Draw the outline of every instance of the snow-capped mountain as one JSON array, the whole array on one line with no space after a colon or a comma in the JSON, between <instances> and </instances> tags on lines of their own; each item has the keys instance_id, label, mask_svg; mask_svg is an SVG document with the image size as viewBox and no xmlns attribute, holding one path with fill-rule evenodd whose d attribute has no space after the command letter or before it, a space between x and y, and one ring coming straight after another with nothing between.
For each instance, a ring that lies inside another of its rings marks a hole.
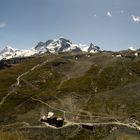
<instances>
[{"instance_id":1,"label":"snow-capped mountain","mask_svg":"<svg viewBox=\"0 0 140 140\"><path fill-rule=\"evenodd\" d=\"M100 51L100 48L95 46L92 43L92 47L90 44L90 46L81 44L74 44L67 39L63 38L58 38L60 39L49 40L45 42L39 42L35 48L35 50L39 51L41 53L48 52L52 53L67 52L72 51L70 52L77 51L92 52L92 53Z\"/></svg>"},{"instance_id":2,"label":"snow-capped mountain","mask_svg":"<svg viewBox=\"0 0 140 140\"><path fill-rule=\"evenodd\" d=\"M135 51L137 50L133 47L129 47L128 50Z\"/></svg>"},{"instance_id":3,"label":"snow-capped mountain","mask_svg":"<svg viewBox=\"0 0 140 140\"><path fill-rule=\"evenodd\" d=\"M0 53L0 54L4 53L8 53L6 54L14 52L16 50L14 49L10 46L6 46Z\"/></svg>"},{"instance_id":4,"label":"snow-capped mountain","mask_svg":"<svg viewBox=\"0 0 140 140\"><path fill-rule=\"evenodd\" d=\"M101 51L99 47L98 46L94 46L92 43L89 45L78 44L74 44L70 41L68 39L62 38L58 38L60 39L49 40L45 42L40 42L35 46L36 47L31 49L25 50L21 50L15 49L9 46L5 47L0 53L0 60L3 59L9 59L17 57L27 57L31 56L35 54L40 54L48 52L51 53L69 52L78 52L82 51L92 53L96 53L100 51Z\"/></svg>"},{"instance_id":5,"label":"snow-capped mountain","mask_svg":"<svg viewBox=\"0 0 140 140\"><path fill-rule=\"evenodd\" d=\"M10 46L6 46L0 53L0 60L5 59L9 59L17 57L26 57L31 56L38 53L35 49L23 50L21 50L15 49Z\"/></svg>"},{"instance_id":6,"label":"snow-capped mountain","mask_svg":"<svg viewBox=\"0 0 140 140\"><path fill-rule=\"evenodd\" d=\"M17 51L10 46L6 46L0 53L0 60L4 58L8 58L6 59L12 58L10 57L15 55L15 51Z\"/></svg>"},{"instance_id":7,"label":"snow-capped mountain","mask_svg":"<svg viewBox=\"0 0 140 140\"><path fill-rule=\"evenodd\" d=\"M49 51L47 52L54 53L63 52L75 50L77 49L77 46L72 44L69 40L62 38L58 38L60 39L49 40L44 43L43 42L39 42L37 46L34 48L37 50L41 53L44 53L44 51Z\"/></svg>"},{"instance_id":8,"label":"snow-capped mountain","mask_svg":"<svg viewBox=\"0 0 140 140\"><path fill-rule=\"evenodd\" d=\"M88 52L93 53L101 51L100 48L101 47L95 46L95 45L91 43L88 49Z\"/></svg>"}]
</instances>

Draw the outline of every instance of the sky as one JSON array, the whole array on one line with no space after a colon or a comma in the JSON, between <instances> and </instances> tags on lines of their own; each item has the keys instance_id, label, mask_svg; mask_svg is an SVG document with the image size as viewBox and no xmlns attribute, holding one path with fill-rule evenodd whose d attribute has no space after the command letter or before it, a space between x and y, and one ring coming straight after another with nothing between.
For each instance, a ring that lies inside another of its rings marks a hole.
<instances>
[{"instance_id":1,"label":"sky","mask_svg":"<svg viewBox=\"0 0 140 140\"><path fill-rule=\"evenodd\" d=\"M53 39L61 37L65 37L74 43L90 44L91 42L106 50L121 50L129 48L129 47L140 48L140 0L0 0L0 50L7 45L14 47L12 48L25 49L35 47L39 41L46 41L49 39Z\"/></svg>"}]
</instances>

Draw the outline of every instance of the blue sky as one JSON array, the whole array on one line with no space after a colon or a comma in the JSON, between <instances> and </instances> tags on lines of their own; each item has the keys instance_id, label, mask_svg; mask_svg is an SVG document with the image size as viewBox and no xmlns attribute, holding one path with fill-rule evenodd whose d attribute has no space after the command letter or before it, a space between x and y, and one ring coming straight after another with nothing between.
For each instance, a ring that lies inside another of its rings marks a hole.
<instances>
[{"instance_id":1,"label":"blue sky","mask_svg":"<svg viewBox=\"0 0 140 140\"><path fill-rule=\"evenodd\" d=\"M91 42L99 46L103 49L112 50L117 50L126 49L132 46L135 48L140 48L140 0L0 0L0 50L7 45L9 45L15 48L20 48L24 49L33 47L40 41L46 41L50 39L58 38L62 36L71 40L72 42L77 43L89 44Z\"/></svg>"}]
</instances>

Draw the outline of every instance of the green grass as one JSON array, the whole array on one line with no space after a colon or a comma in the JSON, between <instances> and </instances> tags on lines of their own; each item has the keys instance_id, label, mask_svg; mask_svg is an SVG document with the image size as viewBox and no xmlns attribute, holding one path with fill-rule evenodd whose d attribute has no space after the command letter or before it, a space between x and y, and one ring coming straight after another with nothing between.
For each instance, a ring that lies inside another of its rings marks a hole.
<instances>
[{"instance_id":1,"label":"green grass","mask_svg":"<svg viewBox=\"0 0 140 140\"><path fill-rule=\"evenodd\" d=\"M0 131L0 140L29 140L27 139L26 139L22 136L14 132L6 132Z\"/></svg>"},{"instance_id":2,"label":"green grass","mask_svg":"<svg viewBox=\"0 0 140 140\"><path fill-rule=\"evenodd\" d=\"M20 86L15 89L18 94L13 93L7 98L5 103L0 107L0 112L2 112L0 116L0 124L5 124L12 123L18 121L24 121L33 124L37 123L43 108L45 113L49 110L54 110L36 101L31 100L31 97L37 98L55 107L60 108L64 110L86 115L98 115L119 117L124 120L132 115L136 116L138 121L140 117L140 73L140 61L137 59L131 60L124 58L120 58L112 57L111 54L92 54L89 59L85 54L77 54L78 60L76 60L74 55L67 54L65 55L56 56L45 55L42 57L36 57L20 64L13 65L13 66L0 71L0 98L7 94L10 90L11 85L16 82L16 79L19 75L28 70L37 64L42 62L48 59L50 62L30 72L26 75L22 77L21 81ZM77 140L79 139L83 140L87 138L92 139L92 138L99 139L106 136L96 136L93 134L84 131L73 138ZM67 113L67 117L72 120L80 121L81 120L76 120L74 115L68 114ZM90 121L89 118L83 117L79 118L83 121ZM63 114L60 112L56 111L59 116ZM60 88L58 88L61 82L62 82ZM94 121L100 121L99 120L91 120Z\"/></svg>"}]
</instances>

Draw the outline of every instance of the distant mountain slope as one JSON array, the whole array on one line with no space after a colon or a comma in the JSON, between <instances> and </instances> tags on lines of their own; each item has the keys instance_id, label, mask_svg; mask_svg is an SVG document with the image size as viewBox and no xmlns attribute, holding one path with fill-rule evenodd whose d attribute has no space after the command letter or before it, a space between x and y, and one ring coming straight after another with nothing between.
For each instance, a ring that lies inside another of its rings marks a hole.
<instances>
[{"instance_id":1,"label":"distant mountain slope","mask_svg":"<svg viewBox=\"0 0 140 140\"><path fill-rule=\"evenodd\" d=\"M23 50L13 49L12 47L8 46L4 48L0 53L0 60L5 59L17 58L28 57L38 53L35 49Z\"/></svg>"}]
</instances>

